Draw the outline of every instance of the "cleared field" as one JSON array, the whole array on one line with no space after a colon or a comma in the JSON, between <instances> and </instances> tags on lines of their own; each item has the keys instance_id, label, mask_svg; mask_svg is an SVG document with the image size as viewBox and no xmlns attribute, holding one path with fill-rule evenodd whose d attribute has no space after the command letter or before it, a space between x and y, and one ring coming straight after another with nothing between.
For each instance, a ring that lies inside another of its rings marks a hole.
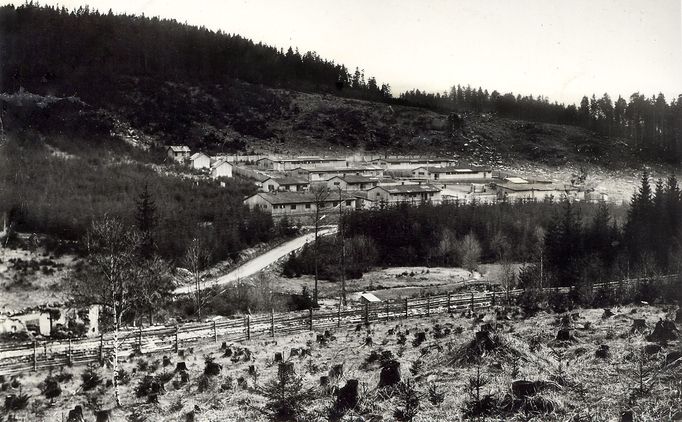
<instances>
[{"instance_id":1,"label":"cleared field","mask_svg":"<svg viewBox=\"0 0 682 422\"><path fill-rule=\"evenodd\" d=\"M485 314L460 313L427 318L391 321L353 328L304 333L266 340L240 342L221 348L219 343L168 355L172 363L165 368L159 355L131 357L122 365L131 377L129 384L121 387L123 407L112 411L113 420L167 421L171 420L244 421L267 420L262 410L267 401L261 389L276 376L275 353L280 352L302 379L304 387L313 389L314 400L305 407L306 420L329 420L329 411L336 403L335 388L347 385L349 380L358 380L358 400L342 420L394 420L395 409L404 409L405 402L393 387L379 388L383 363L389 358L398 362L402 382L409 380L419 401L414 421L439 421L464 420L475 402L471 382L478 372L487 382L480 386L479 397L486 420L537 421L618 420L622 412L632 411L636 420L651 421L678 420L682 406L682 366L673 353L680 350L679 340L670 340L662 347L646 339L659 319L671 317L673 309L645 305L613 308L610 316L601 309L577 309L568 314L540 313L525 320L516 310L493 309ZM72 381L62 383L63 392L50 407L36 386L47 374L27 374L18 378L23 392L32 395L28 409L16 414L36 420L58 420L76 405L83 405L86 418L91 418L95 407L110 409L113 405L112 388L100 385L87 392L81 390L82 368L65 368L74 375ZM166 387L158 396L158 403L147 403L147 396L137 397L134 390L146 375L157 376ZM330 386L320 387L320 380L337 364L343 364L343 376L328 379ZM206 356L222 366L217 376L203 377ZM189 379L183 384L180 374L172 372L178 362L185 362ZM640 331L632 329L635 320L643 320L646 327ZM95 367L94 372L106 378L111 371ZM522 385L533 385L533 391L520 391ZM564 339L561 329L569 330ZM512 383L521 380L531 384Z\"/></svg>"}]
</instances>

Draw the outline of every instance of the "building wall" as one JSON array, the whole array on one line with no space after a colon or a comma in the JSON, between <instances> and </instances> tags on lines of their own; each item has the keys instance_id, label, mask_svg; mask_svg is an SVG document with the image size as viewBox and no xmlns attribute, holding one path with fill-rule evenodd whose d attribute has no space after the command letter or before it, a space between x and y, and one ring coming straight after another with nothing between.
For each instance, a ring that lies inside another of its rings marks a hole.
<instances>
[{"instance_id":1,"label":"building wall","mask_svg":"<svg viewBox=\"0 0 682 422\"><path fill-rule=\"evenodd\" d=\"M211 176L214 178L222 177L226 177L230 178L233 176L232 171L232 165L231 165L227 163L223 163L223 164L213 168L211 171Z\"/></svg>"},{"instance_id":2,"label":"building wall","mask_svg":"<svg viewBox=\"0 0 682 422\"><path fill-rule=\"evenodd\" d=\"M211 164L211 158L205 155L201 155L194 160L192 162L192 167L196 169L200 169L209 168Z\"/></svg>"}]
</instances>

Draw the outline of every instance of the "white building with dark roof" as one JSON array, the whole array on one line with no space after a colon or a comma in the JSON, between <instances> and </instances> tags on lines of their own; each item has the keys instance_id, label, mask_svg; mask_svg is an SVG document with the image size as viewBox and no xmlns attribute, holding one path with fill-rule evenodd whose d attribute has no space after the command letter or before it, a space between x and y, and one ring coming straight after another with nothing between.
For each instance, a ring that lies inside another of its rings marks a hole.
<instances>
[{"instance_id":1,"label":"white building with dark roof","mask_svg":"<svg viewBox=\"0 0 682 422\"><path fill-rule=\"evenodd\" d=\"M260 183L261 189L266 192L277 191L288 191L295 192L304 191L308 189L310 185L307 179L296 177L283 177L281 178L269 177L261 182Z\"/></svg>"},{"instance_id":2,"label":"white building with dark roof","mask_svg":"<svg viewBox=\"0 0 682 422\"><path fill-rule=\"evenodd\" d=\"M429 166L427 167L419 167L412 170L412 178L432 181L445 182L451 181L454 182L461 181L468 182L474 180L480 182L490 181L492 178L492 168L475 166L467 167L445 166L447 167L435 167Z\"/></svg>"},{"instance_id":3,"label":"white building with dark roof","mask_svg":"<svg viewBox=\"0 0 682 422\"><path fill-rule=\"evenodd\" d=\"M387 204L408 203L417 204L426 202L437 203L441 203L441 189L431 184L402 184L400 185L377 186L366 191L367 195L365 206L374 206L382 204Z\"/></svg>"},{"instance_id":4,"label":"white building with dark roof","mask_svg":"<svg viewBox=\"0 0 682 422\"><path fill-rule=\"evenodd\" d=\"M251 209L258 209L264 212L270 213L273 217L294 216L303 216L315 214L319 203L320 208L320 212L331 213L338 213L341 208L356 209L356 198L348 194L336 192L332 192L323 199L316 198L315 194L308 192L259 192L245 199L243 203Z\"/></svg>"}]
</instances>

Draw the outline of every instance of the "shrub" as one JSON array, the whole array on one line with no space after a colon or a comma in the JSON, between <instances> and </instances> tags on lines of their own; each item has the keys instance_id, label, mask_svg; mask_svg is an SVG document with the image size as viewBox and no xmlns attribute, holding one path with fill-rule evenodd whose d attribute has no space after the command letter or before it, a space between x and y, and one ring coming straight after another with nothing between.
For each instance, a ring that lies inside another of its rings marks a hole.
<instances>
[{"instance_id":1,"label":"shrub","mask_svg":"<svg viewBox=\"0 0 682 422\"><path fill-rule=\"evenodd\" d=\"M16 411L25 409L27 407L30 396L25 394L24 395L21 391L17 394L12 394L5 397L5 409L8 411Z\"/></svg>"},{"instance_id":2,"label":"shrub","mask_svg":"<svg viewBox=\"0 0 682 422\"><path fill-rule=\"evenodd\" d=\"M297 376L293 371L281 369L285 364L280 364L280 369L276 378L267 383L265 387L259 392L268 399L265 408L272 420L281 421L297 420L305 414L306 408L314 399L314 393L312 389L308 389L304 387L302 378Z\"/></svg>"},{"instance_id":3,"label":"shrub","mask_svg":"<svg viewBox=\"0 0 682 422\"><path fill-rule=\"evenodd\" d=\"M84 391L89 391L95 388L103 382L101 377L95 368L90 365L83 373L81 376L82 382L82 387Z\"/></svg>"},{"instance_id":4,"label":"shrub","mask_svg":"<svg viewBox=\"0 0 682 422\"><path fill-rule=\"evenodd\" d=\"M58 380L54 377L50 375L44 381L41 386L41 393L48 399L49 399L52 404L55 398L61 395L62 391L61 387Z\"/></svg>"}]
</instances>

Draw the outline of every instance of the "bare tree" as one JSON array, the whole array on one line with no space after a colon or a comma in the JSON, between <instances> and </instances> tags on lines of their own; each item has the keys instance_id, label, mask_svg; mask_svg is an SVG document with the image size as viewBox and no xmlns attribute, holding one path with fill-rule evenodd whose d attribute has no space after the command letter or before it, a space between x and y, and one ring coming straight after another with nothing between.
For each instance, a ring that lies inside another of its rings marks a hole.
<instances>
[{"instance_id":1,"label":"bare tree","mask_svg":"<svg viewBox=\"0 0 682 422\"><path fill-rule=\"evenodd\" d=\"M105 217L100 220L94 221L86 236L85 243L88 253L86 269L73 279L73 292L75 297L88 304L98 304L111 313L113 325L113 351L112 374L115 399L117 406L121 406L118 383L118 353L119 343L118 339L122 318L134 305L132 294L136 289L139 279L139 266L137 260L137 252L140 242L140 236L116 218Z\"/></svg>"},{"instance_id":2,"label":"bare tree","mask_svg":"<svg viewBox=\"0 0 682 422\"><path fill-rule=\"evenodd\" d=\"M480 259L481 251L481 247L479 242L474 234L471 232L465 236L458 244L457 250L463 266L473 276L474 271L478 270L478 266Z\"/></svg>"},{"instance_id":3,"label":"bare tree","mask_svg":"<svg viewBox=\"0 0 682 422\"><path fill-rule=\"evenodd\" d=\"M191 242L185 253L183 260L183 264L191 274L193 284L195 291L195 303L198 317L202 318L202 310L205 299L202 297L203 289L203 283L202 274L201 274L208 264L210 255L208 250L202 242L195 237Z\"/></svg>"},{"instance_id":4,"label":"bare tree","mask_svg":"<svg viewBox=\"0 0 682 422\"><path fill-rule=\"evenodd\" d=\"M159 306L165 302L172 294L174 286L170 272L170 267L168 263L156 254L154 254L148 259L144 260L141 270L139 282L136 286L135 293L135 301L136 309L143 313L146 313L149 320L149 325L154 325L154 315Z\"/></svg>"},{"instance_id":5,"label":"bare tree","mask_svg":"<svg viewBox=\"0 0 682 422\"><path fill-rule=\"evenodd\" d=\"M310 191L313 195L313 199L315 204L315 215L314 228L315 232L314 243L314 282L313 301L316 306L318 303L318 267L319 245L318 238L319 240L319 228L321 219L325 216L320 216L322 208L326 205L327 201L331 194L331 191L326 184L322 184L311 187Z\"/></svg>"}]
</instances>

